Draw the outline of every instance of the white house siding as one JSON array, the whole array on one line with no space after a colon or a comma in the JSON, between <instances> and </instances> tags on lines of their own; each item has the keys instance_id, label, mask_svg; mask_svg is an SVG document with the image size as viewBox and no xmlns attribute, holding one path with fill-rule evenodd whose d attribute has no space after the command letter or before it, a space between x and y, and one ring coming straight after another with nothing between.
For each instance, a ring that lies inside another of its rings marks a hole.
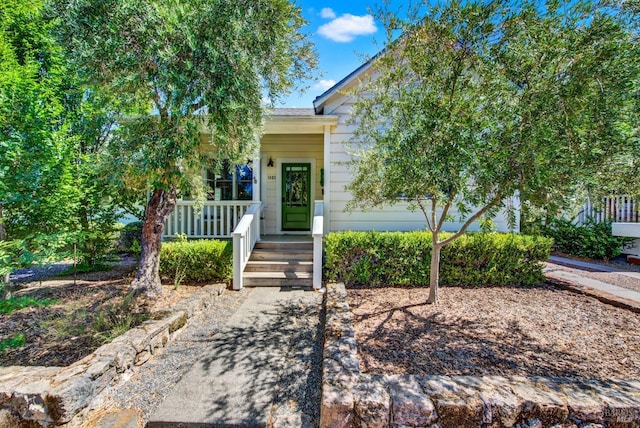
<instances>
[{"instance_id":1,"label":"white house siding","mask_svg":"<svg viewBox=\"0 0 640 428\"><path fill-rule=\"evenodd\" d=\"M266 184L263 188L267 192L262 197L264 213L264 233L269 234L279 233L280 228L277 222L277 213L279 202L277 198L277 179L272 179L282 173L278 169L278 161L287 162L297 159L315 159L315 171L312 179L315 183L314 190L311 200L322 199L322 189L320 181L321 175L321 170L324 166L323 135L319 134L268 134L263 136L261 140L262 174L261 180L266 180ZM266 167L270 157L274 161L274 167Z\"/></svg>"},{"instance_id":2,"label":"white house siding","mask_svg":"<svg viewBox=\"0 0 640 428\"><path fill-rule=\"evenodd\" d=\"M332 128L330 136L330 151L331 173L327 185L326 191L330 192L329 199L328 217L325 222L329 221L328 230L333 231L357 230L405 231L426 229L426 222L423 214L420 210L412 212L407 209L407 204L402 202L389 206L364 212L359 210L349 212L345 211L346 204L352 199L351 194L344 189L351 179L351 174L346 165L341 163L351 160L351 156L347 152L348 141L352 136L356 126L346 123L350 115L353 100L341 94L336 94L324 104L324 114L338 115L338 125ZM519 222L513 230L509 226L505 213L501 212L494 220L496 229L503 232L514 231L519 231ZM462 222L446 222L443 230L450 231L457 231L462 226ZM467 230L471 231L478 230L479 226L477 221ZM449 212L457 220L458 215L455 209ZM516 207L519 211L519 204L516 199ZM519 215L515 217L519 220Z\"/></svg>"}]
</instances>

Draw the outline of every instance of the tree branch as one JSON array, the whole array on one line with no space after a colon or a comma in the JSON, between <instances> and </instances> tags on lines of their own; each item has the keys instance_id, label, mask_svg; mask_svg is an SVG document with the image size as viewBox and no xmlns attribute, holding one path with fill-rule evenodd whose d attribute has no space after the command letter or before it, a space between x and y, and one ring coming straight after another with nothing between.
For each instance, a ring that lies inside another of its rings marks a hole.
<instances>
[{"instance_id":1,"label":"tree branch","mask_svg":"<svg viewBox=\"0 0 640 428\"><path fill-rule=\"evenodd\" d=\"M429 216L425 208L421 198L416 198L416 201L422 212L425 217L427 224L428 229L433 232L434 232L434 230L429 220Z\"/></svg>"},{"instance_id":2,"label":"tree branch","mask_svg":"<svg viewBox=\"0 0 640 428\"><path fill-rule=\"evenodd\" d=\"M467 220L462 226L459 231L455 233L451 236L443 241L438 242L438 245L444 246L456 239L464 233L465 233L468 227L476 220L490 209L499 203L502 199L501 195L498 192L491 201Z\"/></svg>"},{"instance_id":3,"label":"tree branch","mask_svg":"<svg viewBox=\"0 0 640 428\"><path fill-rule=\"evenodd\" d=\"M440 231L445 221L447 215L451 205L455 197L455 193L452 193L449 197L444 207L443 206L443 211L440 219L437 226L437 230Z\"/></svg>"}]
</instances>

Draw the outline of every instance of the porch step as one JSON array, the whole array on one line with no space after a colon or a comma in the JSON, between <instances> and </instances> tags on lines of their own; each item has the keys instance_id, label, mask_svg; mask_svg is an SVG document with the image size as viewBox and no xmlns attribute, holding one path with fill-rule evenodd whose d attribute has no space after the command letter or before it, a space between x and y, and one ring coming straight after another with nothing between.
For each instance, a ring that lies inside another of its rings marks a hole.
<instances>
[{"instance_id":1,"label":"porch step","mask_svg":"<svg viewBox=\"0 0 640 428\"><path fill-rule=\"evenodd\" d=\"M313 272L313 261L299 261L295 260L283 261L266 261L250 260L245 267L245 272Z\"/></svg>"},{"instance_id":2,"label":"porch step","mask_svg":"<svg viewBox=\"0 0 640 428\"><path fill-rule=\"evenodd\" d=\"M313 250L313 242L307 241L258 241L255 246L254 250L265 250L274 251L283 250Z\"/></svg>"},{"instance_id":3,"label":"porch step","mask_svg":"<svg viewBox=\"0 0 640 428\"><path fill-rule=\"evenodd\" d=\"M276 250L258 249L254 249L250 257L250 261L313 261L313 249L280 249Z\"/></svg>"},{"instance_id":4,"label":"porch step","mask_svg":"<svg viewBox=\"0 0 640 428\"><path fill-rule=\"evenodd\" d=\"M312 272L244 272L243 279L244 285L248 287L311 287L313 284L313 276Z\"/></svg>"},{"instance_id":5,"label":"porch step","mask_svg":"<svg viewBox=\"0 0 640 428\"><path fill-rule=\"evenodd\" d=\"M311 287L313 283L313 242L296 238L291 239L283 238L271 241L267 240L257 242L243 273L243 282L246 287Z\"/></svg>"}]
</instances>

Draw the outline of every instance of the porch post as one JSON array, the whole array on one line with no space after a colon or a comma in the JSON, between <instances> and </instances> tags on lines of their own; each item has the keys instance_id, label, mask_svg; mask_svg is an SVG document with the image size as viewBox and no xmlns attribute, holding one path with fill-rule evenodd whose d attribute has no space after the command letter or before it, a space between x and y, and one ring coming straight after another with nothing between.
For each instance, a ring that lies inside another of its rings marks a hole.
<instances>
[{"instance_id":1,"label":"porch post","mask_svg":"<svg viewBox=\"0 0 640 428\"><path fill-rule=\"evenodd\" d=\"M331 196L331 143L331 125L324 125L324 181L323 186L324 190L323 201L323 214L324 218L323 233L329 233L331 226L330 206Z\"/></svg>"}]
</instances>

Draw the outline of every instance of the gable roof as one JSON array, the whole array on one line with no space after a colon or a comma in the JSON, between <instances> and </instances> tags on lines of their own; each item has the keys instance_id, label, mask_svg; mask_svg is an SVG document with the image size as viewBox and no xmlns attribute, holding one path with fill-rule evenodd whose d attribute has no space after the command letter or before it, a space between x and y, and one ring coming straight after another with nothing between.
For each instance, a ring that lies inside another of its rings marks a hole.
<instances>
[{"instance_id":1,"label":"gable roof","mask_svg":"<svg viewBox=\"0 0 640 428\"><path fill-rule=\"evenodd\" d=\"M326 91L314 99L313 103L315 114L320 115L324 113L324 106L329 98L339 91L343 89L365 72L371 67L372 61L381 53L378 53L372 58L360 66L348 75Z\"/></svg>"}]
</instances>

